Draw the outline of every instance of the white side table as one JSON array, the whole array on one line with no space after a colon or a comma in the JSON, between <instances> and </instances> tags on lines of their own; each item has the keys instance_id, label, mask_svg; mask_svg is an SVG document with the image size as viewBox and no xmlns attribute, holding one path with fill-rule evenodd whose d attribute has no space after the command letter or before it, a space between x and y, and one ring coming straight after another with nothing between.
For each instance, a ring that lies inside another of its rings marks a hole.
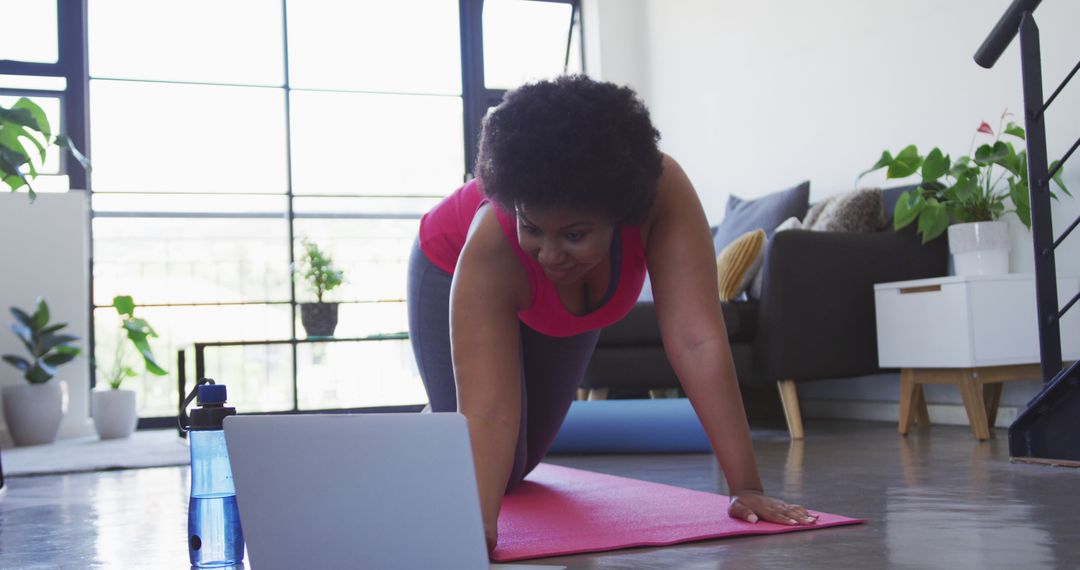
<instances>
[{"instance_id":1,"label":"white side table","mask_svg":"<svg viewBox=\"0 0 1080 570\"><path fill-rule=\"evenodd\" d=\"M1029 273L980 276L955 276L875 285L875 305L880 367L901 369L901 384L899 432L905 435L916 421L928 426L928 412L922 388L922 384L955 384L959 387L973 433L978 440L988 439L995 420L1003 381L1040 378L1035 286L1034 276ZM1070 361L1080 358L1080 315L1071 312L1061 323L1063 358ZM1073 278L1058 279L1058 298L1067 302L1080 287L1080 280Z\"/></svg>"}]
</instances>

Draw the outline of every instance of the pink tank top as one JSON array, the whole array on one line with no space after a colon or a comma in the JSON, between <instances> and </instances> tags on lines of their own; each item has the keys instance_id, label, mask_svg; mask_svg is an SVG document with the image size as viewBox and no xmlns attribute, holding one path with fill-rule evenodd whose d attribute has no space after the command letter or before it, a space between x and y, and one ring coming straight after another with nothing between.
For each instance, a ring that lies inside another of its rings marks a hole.
<instances>
[{"instance_id":1,"label":"pink tank top","mask_svg":"<svg viewBox=\"0 0 1080 570\"><path fill-rule=\"evenodd\" d=\"M518 318L532 329L550 336L567 337L608 326L623 318L633 307L641 293L646 273L646 260L639 226L620 226L619 263L612 263L613 271L618 265L618 278L613 292L609 292L604 303L583 315L575 315L566 310L559 298L555 285L545 276L539 263L522 249L518 241L515 216L493 205L502 230L526 272L532 292L532 301L526 309L518 312ZM438 204L422 218L420 225L420 248L434 265L452 274L465 242L468 230L479 207L488 201L481 191L477 179L467 183Z\"/></svg>"}]
</instances>

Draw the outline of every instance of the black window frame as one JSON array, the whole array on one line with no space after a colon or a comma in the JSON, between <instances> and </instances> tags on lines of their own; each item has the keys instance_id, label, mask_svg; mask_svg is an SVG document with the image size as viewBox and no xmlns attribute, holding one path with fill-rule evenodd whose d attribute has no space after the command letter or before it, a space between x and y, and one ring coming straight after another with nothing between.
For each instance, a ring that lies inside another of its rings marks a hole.
<instances>
[{"instance_id":1,"label":"black window frame","mask_svg":"<svg viewBox=\"0 0 1080 570\"><path fill-rule=\"evenodd\" d=\"M43 63L0 60L0 75L50 77L62 77L67 82L64 91L0 88L0 94L59 98L61 105L61 118L56 130L65 134L92 162L92 149L90 144L88 30L88 0L57 0L58 56L55 63ZM484 81L483 35L483 0L458 0L459 12L464 150L464 181L472 178L483 117L489 108L499 104L507 90L487 88ZM580 0L521 0L571 5L572 10L571 23L568 30L566 59L568 63L574 32L579 36L580 60L585 64L583 18ZM59 173L68 175L71 190L93 193L92 176L65 153L61 153ZM91 229L87 238L89 247L88 307L89 327L87 342L89 354L94 355L95 308L93 280L93 237ZM139 429L169 427L175 426L176 416L139 418ZM287 188L288 204L288 233L290 244L294 243L294 216L292 202L292 183L290 174ZM297 337L295 326L298 305L294 277L290 286L290 303L293 312L291 337L294 342ZM87 358L91 391L97 383L93 358ZM292 380L294 393L294 413L297 385L296 352L294 343ZM286 0L281 0L283 15L283 35L287 33ZM87 211L91 228L95 212L92 207ZM285 65L287 71L288 57L286 35ZM291 143L286 129L286 151ZM293 262L293 248L289 247L289 259ZM285 119L289 121L288 96ZM286 90L288 86L288 76L286 72Z\"/></svg>"},{"instance_id":2,"label":"black window frame","mask_svg":"<svg viewBox=\"0 0 1080 570\"><path fill-rule=\"evenodd\" d=\"M484 0L459 0L462 71L462 87L466 160L466 179L471 178L475 169L476 156L483 118L489 108L496 106L501 102L507 91L506 89L493 89L486 86L484 73L483 40L483 8ZM566 53L564 60L564 70L568 64L573 36L576 28L580 39L579 48L583 69L585 66L583 17L580 0L522 0L524 1L543 2L570 5L572 9L571 24L568 30Z\"/></svg>"}]
</instances>

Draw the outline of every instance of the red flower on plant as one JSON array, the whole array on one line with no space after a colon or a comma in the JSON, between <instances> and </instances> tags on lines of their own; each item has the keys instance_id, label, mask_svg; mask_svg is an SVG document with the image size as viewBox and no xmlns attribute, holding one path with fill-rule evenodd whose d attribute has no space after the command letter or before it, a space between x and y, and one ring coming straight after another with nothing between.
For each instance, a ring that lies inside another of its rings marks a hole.
<instances>
[{"instance_id":1,"label":"red flower on plant","mask_svg":"<svg viewBox=\"0 0 1080 570\"><path fill-rule=\"evenodd\" d=\"M986 133L992 136L994 134L990 125L984 121L982 121L976 132Z\"/></svg>"}]
</instances>

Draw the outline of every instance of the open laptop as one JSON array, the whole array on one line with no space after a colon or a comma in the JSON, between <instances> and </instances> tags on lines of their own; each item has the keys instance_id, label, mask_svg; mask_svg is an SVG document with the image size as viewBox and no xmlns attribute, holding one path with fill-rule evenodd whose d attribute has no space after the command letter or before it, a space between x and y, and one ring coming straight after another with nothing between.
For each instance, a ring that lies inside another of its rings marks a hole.
<instances>
[{"instance_id":1,"label":"open laptop","mask_svg":"<svg viewBox=\"0 0 1080 570\"><path fill-rule=\"evenodd\" d=\"M470 444L464 417L456 413L397 413L387 414L267 415L232 416L225 419L224 427L247 549L247 560L255 570L310 568L434 569L551 568L547 566L489 564Z\"/></svg>"}]
</instances>

